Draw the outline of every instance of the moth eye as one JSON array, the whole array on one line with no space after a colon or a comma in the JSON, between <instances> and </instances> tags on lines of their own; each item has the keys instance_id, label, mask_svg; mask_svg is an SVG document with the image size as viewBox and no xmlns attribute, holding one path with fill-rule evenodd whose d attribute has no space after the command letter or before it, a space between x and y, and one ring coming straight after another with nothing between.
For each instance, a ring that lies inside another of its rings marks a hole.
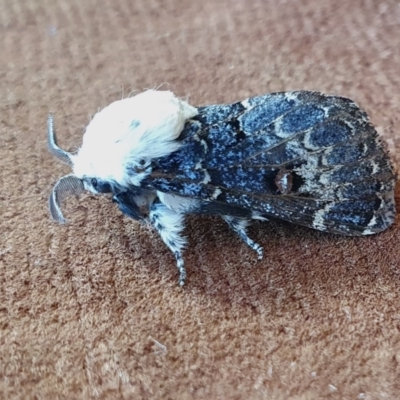
<instances>
[{"instance_id":1,"label":"moth eye","mask_svg":"<svg viewBox=\"0 0 400 400\"><path fill-rule=\"evenodd\" d=\"M92 184L93 188L96 188L98 184L98 182L96 178L91 178L91 186Z\"/></svg>"}]
</instances>

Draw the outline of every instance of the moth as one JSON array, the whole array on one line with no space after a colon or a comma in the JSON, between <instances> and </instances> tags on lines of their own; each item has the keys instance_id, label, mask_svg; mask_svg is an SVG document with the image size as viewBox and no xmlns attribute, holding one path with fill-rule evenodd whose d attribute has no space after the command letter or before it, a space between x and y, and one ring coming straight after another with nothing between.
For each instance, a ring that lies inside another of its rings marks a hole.
<instances>
[{"instance_id":1,"label":"moth","mask_svg":"<svg viewBox=\"0 0 400 400\"><path fill-rule=\"evenodd\" d=\"M252 220L280 219L322 231L351 236L375 234L384 230L393 223L395 215L394 187L395 175L388 155L366 113L349 99L310 91L298 91L274 93L249 98L241 102L194 107L168 91L149 90L132 97L115 101L94 115L84 133L82 145L76 153L65 152L57 145L52 115L48 119L48 146L51 153L72 168L72 174L62 177L55 185L50 195L49 206L52 218L59 223L65 222L60 206L66 197L88 191L95 193L109 193L121 212L131 218L152 225L176 258L180 285L184 285L186 274L182 253L187 241L182 234L185 214L204 214L221 216L238 236L262 258L263 248L247 235L247 227Z\"/></svg>"}]
</instances>

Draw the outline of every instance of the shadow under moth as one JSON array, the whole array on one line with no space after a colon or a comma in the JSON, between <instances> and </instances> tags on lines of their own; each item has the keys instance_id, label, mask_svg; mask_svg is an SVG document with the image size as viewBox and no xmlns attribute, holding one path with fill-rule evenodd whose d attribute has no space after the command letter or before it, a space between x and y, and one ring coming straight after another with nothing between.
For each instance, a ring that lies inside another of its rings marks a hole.
<instances>
[{"instance_id":1,"label":"shadow under moth","mask_svg":"<svg viewBox=\"0 0 400 400\"><path fill-rule=\"evenodd\" d=\"M48 120L48 143L50 152L73 169L73 173L62 177L55 185L50 196L49 205L52 218L59 223L66 222L59 206L66 197L88 190L93 193L110 193L113 200L124 214L138 221L151 224L176 258L180 285L184 285L186 274L182 254L186 241L182 234L185 214L203 214L220 215L244 242L262 257L264 249L247 235L246 229L251 220L280 219L322 231L351 236L375 234L388 228L394 222L395 210L394 193L395 175L388 155L366 113L349 99L307 91L281 92L252 97L240 102L194 107L175 96L172 92L149 90L132 97L113 102L95 115L85 130L82 145L75 155L57 147L52 115Z\"/></svg>"}]
</instances>

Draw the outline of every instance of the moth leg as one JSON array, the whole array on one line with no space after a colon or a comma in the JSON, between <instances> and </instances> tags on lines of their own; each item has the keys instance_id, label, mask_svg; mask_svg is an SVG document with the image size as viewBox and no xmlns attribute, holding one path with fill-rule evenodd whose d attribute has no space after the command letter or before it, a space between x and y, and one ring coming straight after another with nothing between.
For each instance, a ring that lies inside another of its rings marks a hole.
<instances>
[{"instance_id":1,"label":"moth leg","mask_svg":"<svg viewBox=\"0 0 400 400\"><path fill-rule=\"evenodd\" d=\"M182 255L182 251L186 243L186 239L181 234L184 228L184 214L172 210L157 200L151 205L149 217L150 217L150 222L158 232L163 241L175 256L180 276L179 277L179 282L180 286L184 285L186 277L186 272Z\"/></svg>"},{"instance_id":2,"label":"moth leg","mask_svg":"<svg viewBox=\"0 0 400 400\"><path fill-rule=\"evenodd\" d=\"M112 201L117 204L121 212L131 218L138 221L143 222L145 217L141 212L136 202L135 203L135 198L131 193L127 192L123 192L113 196Z\"/></svg>"},{"instance_id":3,"label":"moth leg","mask_svg":"<svg viewBox=\"0 0 400 400\"><path fill-rule=\"evenodd\" d=\"M226 215L222 216L222 217L228 224L231 229L238 234L241 239L252 249L258 253L258 259L263 259L263 248L257 243L248 237L246 230L250 222L248 219Z\"/></svg>"}]
</instances>

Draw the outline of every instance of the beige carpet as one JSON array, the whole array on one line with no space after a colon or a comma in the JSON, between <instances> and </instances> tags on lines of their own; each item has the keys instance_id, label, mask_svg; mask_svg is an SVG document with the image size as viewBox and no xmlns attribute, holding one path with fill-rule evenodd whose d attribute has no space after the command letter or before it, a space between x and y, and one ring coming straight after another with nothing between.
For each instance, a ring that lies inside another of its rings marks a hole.
<instances>
[{"instance_id":1,"label":"beige carpet","mask_svg":"<svg viewBox=\"0 0 400 400\"><path fill-rule=\"evenodd\" d=\"M1 184L0 223L0 398L5 399L96 399L400 399L400 221L381 235L362 238L345 238L279 223L257 224L250 230L253 237L265 247L266 255L261 263L219 219L190 217L187 230L190 246L186 253L188 280L185 289L179 289L174 259L155 234L122 216L108 199L86 196L68 202L65 213L71 224L59 227L48 218L47 199L54 181L70 170L53 159L46 149L46 115L53 110L61 146L71 150L80 145L84 127L99 108L130 93L162 85L196 105L239 100L261 93L298 89L317 90L349 97L365 108L390 149L396 168L400 161L400 9L398 1L257 0L0 0L0 180Z\"/></svg>"}]
</instances>

